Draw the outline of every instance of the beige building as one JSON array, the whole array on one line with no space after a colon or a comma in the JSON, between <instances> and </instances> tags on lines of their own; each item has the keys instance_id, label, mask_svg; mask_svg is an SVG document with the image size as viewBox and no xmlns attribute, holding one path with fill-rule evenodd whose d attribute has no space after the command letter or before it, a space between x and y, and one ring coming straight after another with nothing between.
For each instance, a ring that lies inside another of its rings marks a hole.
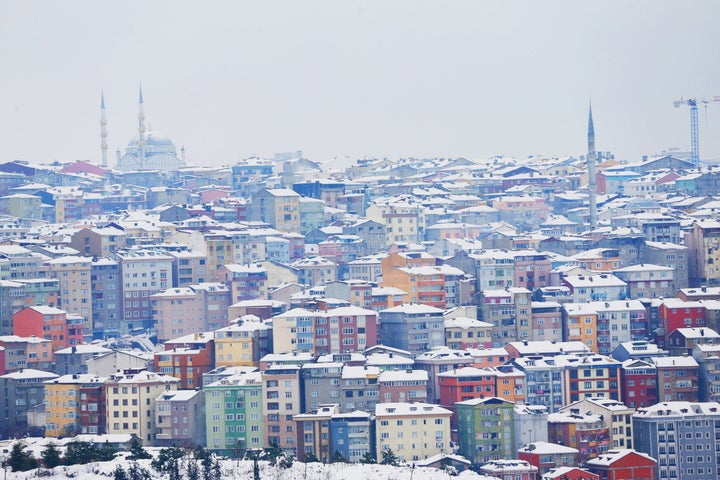
<instances>
[{"instance_id":1,"label":"beige building","mask_svg":"<svg viewBox=\"0 0 720 480\"><path fill-rule=\"evenodd\" d=\"M72 235L71 239L70 246L80 252L81 255L87 255L102 258L112 253L125 246L127 234L122 230L115 227L106 227L102 228L82 228Z\"/></svg>"},{"instance_id":2,"label":"beige building","mask_svg":"<svg viewBox=\"0 0 720 480\"><path fill-rule=\"evenodd\" d=\"M180 380L176 378L147 371L136 372L126 371L126 373L112 375L105 384L106 400L106 414L108 434L135 434L145 442L155 443L156 421L155 401L163 392L176 390Z\"/></svg>"},{"instance_id":3,"label":"beige building","mask_svg":"<svg viewBox=\"0 0 720 480\"><path fill-rule=\"evenodd\" d=\"M274 365L264 370L262 378L262 395L266 445L277 444L287 453L297 456L296 427L293 416L301 413L300 369L300 365Z\"/></svg>"},{"instance_id":4,"label":"beige building","mask_svg":"<svg viewBox=\"0 0 720 480\"><path fill-rule=\"evenodd\" d=\"M685 235L685 244L688 248L688 269L690 286L720 286L720 221L713 219L701 219L692 225L692 229Z\"/></svg>"},{"instance_id":5,"label":"beige building","mask_svg":"<svg viewBox=\"0 0 720 480\"><path fill-rule=\"evenodd\" d=\"M418 242L424 238L426 223L424 211L424 207L418 203L411 203L410 201L393 198L394 199L384 199L376 201L371 205L367 209L366 215L368 219L376 221L384 225L386 233L386 244Z\"/></svg>"},{"instance_id":6,"label":"beige building","mask_svg":"<svg viewBox=\"0 0 720 480\"><path fill-rule=\"evenodd\" d=\"M453 412L437 405L425 403L382 403L375 406L376 425L376 459L382 459L382 451L390 448L404 462L413 462L443 453L450 453L450 420Z\"/></svg>"},{"instance_id":7,"label":"beige building","mask_svg":"<svg viewBox=\"0 0 720 480\"><path fill-rule=\"evenodd\" d=\"M228 287L219 283L203 283L203 284L167 289L151 296L153 317L157 323L158 340L166 340L180 336L212 330L225 326L228 319L228 309L230 302L230 293Z\"/></svg>"},{"instance_id":8,"label":"beige building","mask_svg":"<svg viewBox=\"0 0 720 480\"><path fill-rule=\"evenodd\" d=\"M617 400L599 397L588 397L563 407L560 411L572 411L576 409L583 413L589 412L590 414L599 415L603 424L609 428L610 433L611 449L628 449L633 448L632 421L635 409L627 406L623 403Z\"/></svg>"},{"instance_id":9,"label":"beige building","mask_svg":"<svg viewBox=\"0 0 720 480\"><path fill-rule=\"evenodd\" d=\"M49 268L49 277L59 279L59 306L69 314L74 314L83 317L88 328L88 331L83 332L86 338L91 338L93 329L92 320L91 275L92 257L64 256L46 262Z\"/></svg>"},{"instance_id":10,"label":"beige building","mask_svg":"<svg viewBox=\"0 0 720 480\"><path fill-rule=\"evenodd\" d=\"M251 219L265 222L274 228L282 232L301 232L300 205L299 207L301 195L290 189L266 189L259 192L253 196L250 212Z\"/></svg>"}]
</instances>

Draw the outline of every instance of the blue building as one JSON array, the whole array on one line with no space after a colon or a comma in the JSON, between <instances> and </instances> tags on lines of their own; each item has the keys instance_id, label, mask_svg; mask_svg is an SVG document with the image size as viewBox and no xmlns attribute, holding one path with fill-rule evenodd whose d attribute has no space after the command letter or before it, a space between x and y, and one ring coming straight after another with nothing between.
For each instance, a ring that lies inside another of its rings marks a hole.
<instances>
[{"instance_id":1,"label":"blue building","mask_svg":"<svg viewBox=\"0 0 720 480\"><path fill-rule=\"evenodd\" d=\"M339 452L349 463L358 463L366 452L375 452L375 444L374 419L370 413L359 411L355 411L347 413L336 414L331 417L331 453Z\"/></svg>"}]
</instances>

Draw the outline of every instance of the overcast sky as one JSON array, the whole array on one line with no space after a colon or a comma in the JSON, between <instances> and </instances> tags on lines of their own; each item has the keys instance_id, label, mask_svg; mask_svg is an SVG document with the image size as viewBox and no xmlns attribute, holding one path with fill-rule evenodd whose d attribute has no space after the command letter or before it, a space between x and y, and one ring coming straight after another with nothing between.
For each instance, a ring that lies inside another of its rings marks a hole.
<instances>
[{"instance_id":1,"label":"overcast sky","mask_svg":"<svg viewBox=\"0 0 720 480\"><path fill-rule=\"evenodd\" d=\"M670 147L690 148L689 108L673 109L673 99L720 96L720 4L717 0L671 1L445 1L395 0L259 1L30 1L0 0L0 162L23 158L32 162L100 160L99 113L100 90L105 91L111 159L137 132L137 89L142 81L147 120L151 127L186 147L189 158L200 165L229 164L246 157L300 149L312 160L421 156L484 158L500 154L518 157L580 155L586 153L587 101L592 98L598 150L612 150L620 159L635 160ZM700 156L720 159L720 102L700 111Z\"/></svg>"}]
</instances>

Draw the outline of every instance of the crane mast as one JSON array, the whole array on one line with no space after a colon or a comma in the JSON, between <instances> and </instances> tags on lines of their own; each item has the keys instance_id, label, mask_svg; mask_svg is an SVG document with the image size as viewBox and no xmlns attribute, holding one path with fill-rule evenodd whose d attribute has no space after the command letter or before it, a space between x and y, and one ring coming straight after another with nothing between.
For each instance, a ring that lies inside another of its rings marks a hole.
<instances>
[{"instance_id":1,"label":"crane mast","mask_svg":"<svg viewBox=\"0 0 720 480\"><path fill-rule=\"evenodd\" d=\"M717 96L712 99L699 99L695 98L685 99L681 98L681 99L673 102L676 109L682 105L688 105L690 109L691 145L691 161L696 166L700 166L699 143L698 110L698 102L702 103L706 106L711 102L715 102L720 101L720 97Z\"/></svg>"}]
</instances>

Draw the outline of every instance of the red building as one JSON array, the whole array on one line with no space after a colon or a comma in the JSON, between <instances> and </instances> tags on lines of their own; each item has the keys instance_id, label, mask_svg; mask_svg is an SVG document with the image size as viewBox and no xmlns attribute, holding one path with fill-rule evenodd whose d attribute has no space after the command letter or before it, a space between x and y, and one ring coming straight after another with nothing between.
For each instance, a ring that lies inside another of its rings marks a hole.
<instances>
[{"instance_id":1,"label":"red building","mask_svg":"<svg viewBox=\"0 0 720 480\"><path fill-rule=\"evenodd\" d=\"M656 480L656 470L657 462L651 457L647 455L631 449L626 449L622 450L611 450L597 457L586 462L586 467L592 472L598 475L602 480Z\"/></svg>"},{"instance_id":2,"label":"red building","mask_svg":"<svg viewBox=\"0 0 720 480\"><path fill-rule=\"evenodd\" d=\"M496 396L496 375L492 370L472 367L463 367L444 372L437 375L439 386L440 404L454 411L454 405L458 402L480 398L488 398Z\"/></svg>"},{"instance_id":3,"label":"red building","mask_svg":"<svg viewBox=\"0 0 720 480\"><path fill-rule=\"evenodd\" d=\"M79 426L81 434L107 434L106 419L106 408L104 383L101 380L96 383L85 383L80 386L79 417Z\"/></svg>"},{"instance_id":4,"label":"red building","mask_svg":"<svg viewBox=\"0 0 720 480\"><path fill-rule=\"evenodd\" d=\"M178 338L164 343L166 351L155 353L154 362L156 372L180 379L179 389L194 389L202 386L202 375L215 368L214 337L212 333L201 333Z\"/></svg>"},{"instance_id":5,"label":"red building","mask_svg":"<svg viewBox=\"0 0 720 480\"><path fill-rule=\"evenodd\" d=\"M71 346L68 334L67 313L63 310L47 306L31 306L23 309L13 315L13 334L22 337L29 337L33 336L51 341L52 345L52 352L57 351ZM74 340L77 341L77 336L73 335Z\"/></svg>"},{"instance_id":6,"label":"red building","mask_svg":"<svg viewBox=\"0 0 720 480\"><path fill-rule=\"evenodd\" d=\"M631 408L637 408L650 406L658 403L657 375L657 370L654 364L646 361L630 359L624 362L621 371L622 402Z\"/></svg>"},{"instance_id":7,"label":"red building","mask_svg":"<svg viewBox=\"0 0 720 480\"><path fill-rule=\"evenodd\" d=\"M705 305L698 301L686 302L676 298L668 298L663 301L658 310L659 324L664 331L661 348L667 348L667 337L678 328L689 327L704 327L706 324L706 312Z\"/></svg>"},{"instance_id":8,"label":"red building","mask_svg":"<svg viewBox=\"0 0 720 480\"><path fill-rule=\"evenodd\" d=\"M600 480L599 476L584 469L576 467L561 467L550 471L542 476L542 480Z\"/></svg>"}]
</instances>

